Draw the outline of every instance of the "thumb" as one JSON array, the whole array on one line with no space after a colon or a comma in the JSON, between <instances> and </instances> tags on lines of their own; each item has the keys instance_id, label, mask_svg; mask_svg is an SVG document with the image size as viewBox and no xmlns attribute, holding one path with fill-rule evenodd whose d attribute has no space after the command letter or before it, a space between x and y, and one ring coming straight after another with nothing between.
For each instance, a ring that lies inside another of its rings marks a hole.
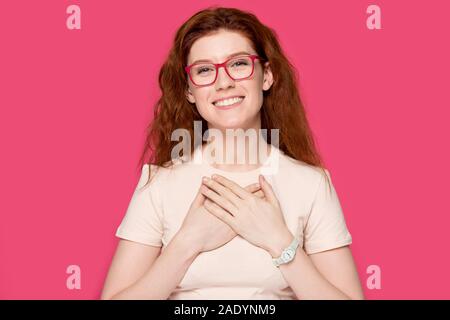
<instances>
[{"instance_id":1,"label":"thumb","mask_svg":"<svg viewBox=\"0 0 450 320\"><path fill-rule=\"evenodd\" d=\"M206 198L201 192L202 183L200 186L196 195L192 203L192 207L197 207L197 208L203 205Z\"/></svg>"},{"instance_id":2,"label":"thumb","mask_svg":"<svg viewBox=\"0 0 450 320\"><path fill-rule=\"evenodd\" d=\"M277 206L278 206L278 200L271 186L264 177L263 175L260 175L259 178L260 183L262 191L263 191L266 198L269 202Z\"/></svg>"}]
</instances>

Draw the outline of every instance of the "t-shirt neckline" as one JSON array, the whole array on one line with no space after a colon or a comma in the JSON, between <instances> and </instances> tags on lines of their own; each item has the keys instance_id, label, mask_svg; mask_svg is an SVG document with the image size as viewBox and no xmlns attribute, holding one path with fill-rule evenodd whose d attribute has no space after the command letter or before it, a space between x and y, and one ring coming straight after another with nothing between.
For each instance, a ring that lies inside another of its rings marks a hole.
<instances>
[{"instance_id":1,"label":"t-shirt neckline","mask_svg":"<svg viewBox=\"0 0 450 320\"><path fill-rule=\"evenodd\" d=\"M213 166L207 161L200 158L200 153L202 150L203 145L200 145L195 148L191 161L195 164L198 164L204 167L210 172L217 173L223 175L228 175L241 176L259 174L264 167L268 167L274 162L274 158L280 155L281 151L276 147L270 144L270 154L265 160L258 168L246 171L230 171L217 168Z\"/></svg>"}]
</instances>

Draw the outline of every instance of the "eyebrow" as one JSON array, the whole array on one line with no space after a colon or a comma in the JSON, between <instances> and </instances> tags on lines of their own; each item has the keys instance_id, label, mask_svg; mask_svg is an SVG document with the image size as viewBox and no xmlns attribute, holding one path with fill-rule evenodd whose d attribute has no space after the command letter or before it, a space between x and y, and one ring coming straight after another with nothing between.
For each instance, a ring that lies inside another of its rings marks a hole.
<instances>
[{"instance_id":1,"label":"eyebrow","mask_svg":"<svg viewBox=\"0 0 450 320\"><path fill-rule=\"evenodd\" d=\"M224 59L226 60L232 57L243 55L251 55L251 53L244 51L239 51L241 52L236 52L232 54L231 54ZM196 63L205 62L212 62L212 60L208 59L199 59L201 60L197 60L192 63L191 64L191 65Z\"/></svg>"}]
</instances>

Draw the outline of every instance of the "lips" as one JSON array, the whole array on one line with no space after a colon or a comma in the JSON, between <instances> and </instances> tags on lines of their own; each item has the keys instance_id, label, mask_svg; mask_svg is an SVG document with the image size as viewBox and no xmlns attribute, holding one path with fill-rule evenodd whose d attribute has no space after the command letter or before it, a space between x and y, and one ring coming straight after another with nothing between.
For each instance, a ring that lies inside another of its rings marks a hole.
<instances>
[{"instance_id":1,"label":"lips","mask_svg":"<svg viewBox=\"0 0 450 320\"><path fill-rule=\"evenodd\" d=\"M216 105L217 102L224 100L236 98L245 98L245 96L235 95L233 96L231 96L218 99L213 101L212 104Z\"/></svg>"},{"instance_id":2,"label":"lips","mask_svg":"<svg viewBox=\"0 0 450 320\"><path fill-rule=\"evenodd\" d=\"M238 97L240 96L234 98L230 98L230 100L224 99L226 100L219 100L218 103L223 102L221 103L225 102L228 104L214 104L215 108L216 108L219 110L227 110L239 107L242 103L244 101L245 97Z\"/></svg>"}]
</instances>

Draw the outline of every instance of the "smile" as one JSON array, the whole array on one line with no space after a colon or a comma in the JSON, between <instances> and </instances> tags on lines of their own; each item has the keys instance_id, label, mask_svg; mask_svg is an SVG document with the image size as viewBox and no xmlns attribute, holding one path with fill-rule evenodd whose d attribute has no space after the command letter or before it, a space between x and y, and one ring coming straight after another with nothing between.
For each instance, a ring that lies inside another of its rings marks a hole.
<instances>
[{"instance_id":1,"label":"smile","mask_svg":"<svg viewBox=\"0 0 450 320\"><path fill-rule=\"evenodd\" d=\"M236 97L228 99L221 100L213 103L217 108L224 109L229 109L237 106L241 104L245 97L241 96L242 97Z\"/></svg>"}]
</instances>

